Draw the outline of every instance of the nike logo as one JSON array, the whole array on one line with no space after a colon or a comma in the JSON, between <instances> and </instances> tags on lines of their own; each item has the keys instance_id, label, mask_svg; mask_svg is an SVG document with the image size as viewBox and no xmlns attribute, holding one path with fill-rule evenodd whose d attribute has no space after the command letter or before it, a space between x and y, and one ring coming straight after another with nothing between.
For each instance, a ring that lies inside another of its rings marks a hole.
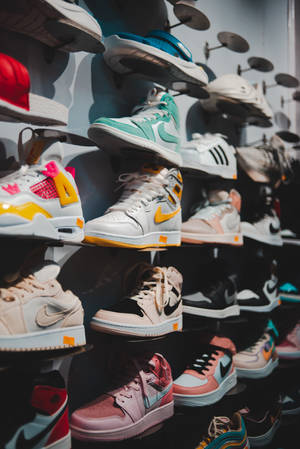
<instances>
[{"instance_id":1,"label":"nike logo","mask_svg":"<svg viewBox=\"0 0 300 449\"><path fill-rule=\"evenodd\" d=\"M32 449L36 447L48 434L53 429L55 425L59 420L62 416L66 410L67 404L65 404L65 405L61 411L50 423L47 427L46 427L40 432L33 437L29 439L25 438L24 431L24 429L19 433L18 438L15 445L16 449Z\"/></svg>"},{"instance_id":2,"label":"nike logo","mask_svg":"<svg viewBox=\"0 0 300 449\"><path fill-rule=\"evenodd\" d=\"M220 364L220 372L222 377L226 377L225 376L228 372L230 369L232 364L230 360L225 366L224 366L221 361Z\"/></svg>"},{"instance_id":3,"label":"nike logo","mask_svg":"<svg viewBox=\"0 0 300 449\"><path fill-rule=\"evenodd\" d=\"M277 228L273 226L273 223L271 223L270 226L270 232L271 234L275 234L279 233L280 229L280 227L277 227Z\"/></svg>"},{"instance_id":4,"label":"nike logo","mask_svg":"<svg viewBox=\"0 0 300 449\"><path fill-rule=\"evenodd\" d=\"M164 123L160 123L158 127L158 133L161 139L167 142L174 143L174 144L178 144L179 142L179 138L166 132L164 127Z\"/></svg>"},{"instance_id":5,"label":"nike logo","mask_svg":"<svg viewBox=\"0 0 300 449\"><path fill-rule=\"evenodd\" d=\"M277 282L274 282L276 283L272 286L274 287L271 287L269 282L267 282L266 287L267 292L270 294L274 293L276 291L277 287Z\"/></svg>"},{"instance_id":6,"label":"nike logo","mask_svg":"<svg viewBox=\"0 0 300 449\"><path fill-rule=\"evenodd\" d=\"M65 318L67 311L51 312L49 313L47 305L43 305L38 311L36 315L36 323L41 327L47 327L55 324L59 321Z\"/></svg>"},{"instance_id":7,"label":"nike logo","mask_svg":"<svg viewBox=\"0 0 300 449\"><path fill-rule=\"evenodd\" d=\"M180 301L176 302L173 306L170 306L169 302L165 307L164 310L165 315L169 316L170 315L177 309L180 303Z\"/></svg>"},{"instance_id":8,"label":"nike logo","mask_svg":"<svg viewBox=\"0 0 300 449\"><path fill-rule=\"evenodd\" d=\"M161 399L169 392L172 387L172 382L167 388L163 390L158 392L152 396L146 396L144 399L144 404L147 409L151 408L155 403ZM154 386L153 383L152 386ZM26 447L25 449L27 449Z\"/></svg>"},{"instance_id":9,"label":"nike logo","mask_svg":"<svg viewBox=\"0 0 300 449\"><path fill-rule=\"evenodd\" d=\"M228 289L226 289L224 294L224 298L227 305L228 303L228 305L234 303L235 297L236 299L236 294L234 293L233 295L229 295Z\"/></svg>"},{"instance_id":10,"label":"nike logo","mask_svg":"<svg viewBox=\"0 0 300 449\"><path fill-rule=\"evenodd\" d=\"M181 207L180 207L173 212L169 213L166 214L162 213L161 206L159 206L155 214L154 219L156 223L161 223L168 220L172 218L178 213L181 211Z\"/></svg>"}]
</instances>

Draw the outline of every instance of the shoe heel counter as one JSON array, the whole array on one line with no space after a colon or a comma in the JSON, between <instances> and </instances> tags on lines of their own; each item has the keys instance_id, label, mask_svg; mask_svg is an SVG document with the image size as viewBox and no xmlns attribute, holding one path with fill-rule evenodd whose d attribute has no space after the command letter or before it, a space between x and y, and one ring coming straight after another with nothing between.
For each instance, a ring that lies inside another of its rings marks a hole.
<instances>
[{"instance_id":1,"label":"shoe heel counter","mask_svg":"<svg viewBox=\"0 0 300 449\"><path fill-rule=\"evenodd\" d=\"M62 328L63 327L70 327L75 326L82 325L84 320L84 312L81 304L80 304L75 311L74 311L67 316L63 322Z\"/></svg>"},{"instance_id":2,"label":"shoe heel counter","mask_svg":"<svg viewBox=\"0 0 300 449\"><path fill-rule=\"evenodd\" d=\"M67 436L70 430L69 425L68 411L68 407L66 407L65 411L54 427L47 441L46 446L50 445L58 441Z\"/></svg>"}]
</instances>

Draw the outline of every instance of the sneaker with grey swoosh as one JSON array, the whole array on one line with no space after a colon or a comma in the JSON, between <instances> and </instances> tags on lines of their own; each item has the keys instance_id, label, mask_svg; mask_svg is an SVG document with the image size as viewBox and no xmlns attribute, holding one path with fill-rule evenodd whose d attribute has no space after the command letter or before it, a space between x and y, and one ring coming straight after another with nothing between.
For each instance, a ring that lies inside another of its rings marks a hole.
<instances>
[{"instance_id":1,"label":"sneaker with grey swoosh","mask_svg":"<svg viewBox=\"0 0 300 449\"><path fill-rule=\"evenodd\" d=\"M109 310L100 309L92 319L91 326L95 331L126 336L133 336L148 337L164 335L182 329L182 302L181 298L182 276L176 268L172 267L162 267L154 266L144 263L136 265L127 271L125 279L131 275L132 271L137 273L134 290L126 297Z\"/></svg>"},{"instance_id":2,"label":"sneaker with grey swoosh","mask_svg":"<svg viewBox=\"0 0 300 449\"><path fill-rule=\"evenodd\" d=\"M58 371L54 371L42 374L33 379L29 379L25 376L25 380L20 381L21 394L16 387L16 395L21 412L17 413L15 412L13 417L9 416L4 417L5 429L1 428L1 447L8 449L70 449L71 445L71 436L69 428L68 415L68 397L63 378ZM21 398L28 397L30 398L28 402L20 402ZM6 397L5 393L0 396L5 404ZM9 402L13 399L10 391Z\"/></svg>"},{"instance_id":3,"label":"sneaker with grey swoosh","mask_svg":"<svg viewBox=\"0 0 300 449\"><path fill-rule=\"evenodd\" d=\"M207 267L207 271L203 277L204 283L200 289L193 293L184 295L183 300L183 312L187 314L220 319L239 315L240 311L237 302L237 290L235 276L226 276L220 272L220 268L217 263L212 263Z\"/></svg>"},{"instance_id":4,"label":"sneaker with grey swoosh","mask_svg":"<svg viewBox=\"0 0 300 449\"><path fill-rule=\"evenodd\" d=\"M33 351L57 349L85 345L85 332L83 324L83 310L80 300L70 291L64 291L56 278L60 270L60 266L52 262L46 262L28 273L16 274L7 281L6 287L0 289L0 313L1 317L0 344L0 351Z\"/></svg>"}]
</instances>

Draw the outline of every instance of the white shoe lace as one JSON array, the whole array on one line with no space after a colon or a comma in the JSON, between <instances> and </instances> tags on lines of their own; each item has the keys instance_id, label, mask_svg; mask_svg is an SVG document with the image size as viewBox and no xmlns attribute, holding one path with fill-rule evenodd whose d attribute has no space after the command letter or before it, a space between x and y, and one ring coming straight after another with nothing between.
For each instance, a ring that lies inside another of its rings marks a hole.
<instances>
[{"instance_id":1,"label":"white shoe lace","mask_svg":"<svg viewBox=\"0 0 300 449\"><path fill-rule=\"evenodd\" d=\"M123 403L125 402L124 398L132 398L132 390L137 391L142 390L144 396L146 396L147 388L147 375L142 368L136 359L130 359L125 369L127 375L132 378L129 382L122 386L114 395L119 402Z\"/></svg>"},{"instance_id":2,"label":"white shoe lace","mask_svg":"<svg viewBox=\"0 0 300 449\"><path fill-rule=\"evenodd\" d=\"M226 432L230 429L230 420L229 418L224 416L219 416L221 417L214 417L211 422L208 429L208 437L204 438L200 443L197 449L204 449L211 441L215 439L219 436Z\"/></svg>"},{"instance_id":3,"label":"white shoe lace","mask_svg":"<svg viewBox=\"0 0 300 449\"><path fill-rule=\"evenodd\" d=\"M3 301L9 302L14 301L19 294L23 291L30 293L34 293L35 289L44 290L46 289L37 281L33 275L29 275L28 277L18 280L11 286L7 288L0 288L0 299L5 300ZM19 296L24 297L24 293Z\"/></svg>"},{"instance_id":4,"label":"white shoe lace","mask_svg":"<svg viewBox=\"0 0 300 449\"><path fill-rule=\"evenodd\" d=\"M118 202L109 208L107 212L116 211L137 211L143 206L147 206L151 201L153 199L160 195L165 193L164 186L168 185L168 181L163 178L160 174L154 176L152 175L136 172L134 173L125 173L120 175L118 180L121 185L116 189L123 188L123 192Z\"/></svg>"},{"instance_id":5,"label":"white shoe lace","mask_svg":"<svg viewBox=\"0 0 300 449\"><path fill-rule=\"evenodd\" d=\"M168 269L165 267L153 267L145 265L141 270L139 274L139 280L138 285L130 297L130 299L137 301L151 300L152 302L154 299L158 312L161 314L164 308L169 302L169 286L167 273ZM142 280L145 273L151 272L151 276L146 280Z\"/></svg>"},{"instance_id":6,"label":"white shoe lace","mask_svg":"<svg viewBox=\"0 0 300 449\"><path fill-rule=\"evenodd\" d=\"M157 99L157 95L160 90L156 88L153 89L153 90L149 92L145 101L141 104L134 107L132 111L132 114L143 114L143 116L153 116L154 112L152 109L155 107L162 105L167 105L167 102L163 101L161 101L158 97ZM155 114L159 113L161 115L166 114L162 111L155 110Z\"/></svg>"}]
</instances>

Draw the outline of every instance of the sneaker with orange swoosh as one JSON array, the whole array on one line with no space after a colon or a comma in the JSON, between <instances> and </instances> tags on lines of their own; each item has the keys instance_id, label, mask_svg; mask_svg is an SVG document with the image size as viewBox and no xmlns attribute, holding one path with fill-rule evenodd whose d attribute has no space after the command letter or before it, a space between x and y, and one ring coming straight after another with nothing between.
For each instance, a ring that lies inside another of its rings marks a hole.
<instances>
[{"instance_id":1,"label":"sneaker with orange swoosh","mask_svg":"<svg viewBox=\"0 0 300 449\"><path fill-rule=\"evenodd\" d=\"M104 215L87 222L85 230L85 241L100 246L111 246L141 248L172 246L179 246L181 241L181 213L182 177L179 170L175 168L150 167L144 166L140 171L132 173L125 173L119 176L119 182L123 188L123 192L118 202L109 208Z\"/></svg>"}]
</instances>

